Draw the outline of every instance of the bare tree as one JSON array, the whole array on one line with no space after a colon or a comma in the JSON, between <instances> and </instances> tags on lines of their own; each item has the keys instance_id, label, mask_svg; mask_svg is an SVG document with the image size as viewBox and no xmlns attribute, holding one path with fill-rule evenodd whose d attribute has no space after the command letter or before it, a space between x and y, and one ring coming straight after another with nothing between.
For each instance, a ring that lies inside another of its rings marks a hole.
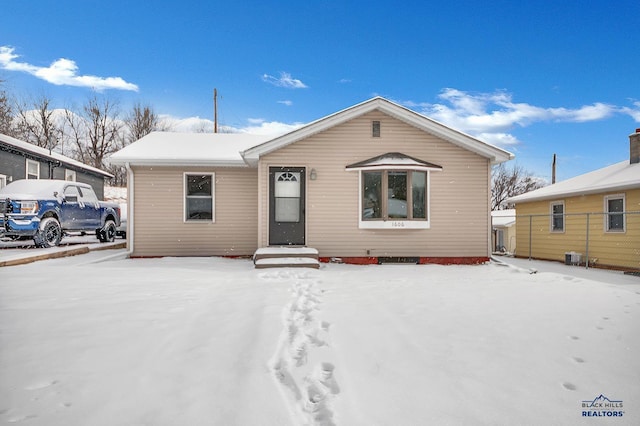
<instances>
[{"instance_id":1,"label":"bare tree","mask_svg":"<svg viewBox=\"0 0 640 426\"><path fill-rule=\"evenodd\" d=\"M6 92L3 88L0 92L0 133L5 134L11 136L17 136L15 132L13 108ZM5 81L1 80L0 79L0 85Z\"/></svg>"},{"instance_id":2,"label":"bare tree","mask_svg":"<svg viewBox=\"0 0 640 426\"><path fill-rule=\"evenodd\" d=\"M505 200L511 197L518 195L543 187L544 183L541 179L534 177L532 173L525 170L520 166L515 164L510 168L503 163L494 167L492 172L491 207L492 210L498 210L511 207L505 204Z\"/></svg>"},{"instance_id":3,"label":"bare tree","mask_svg":"<svg viewBox=\"0 0 640 426\"><path fill-rule=\"evenodd\" d=\"M20 138L26 141L43 148L54 149L58 144L62 134L62 130L56 121L54 114L54 110L50 108L51 101L47 96L43 95L30 103L25 102L21 103L17 103L17 118L16 131Z\"/></svg>"},{"instance_id":4,"label":"bare tree","mask_svg":"<svg viewBox=\"0 0 640 426\"><path fill-rule=\"evenodd\" d=\"M129 133L128 140L129 138L129 143L134 142L152 132L159 129L160 123L159 117L149 105L143 106L140 103L135 104L130 112L125 119L125 123Z\"/></svg>"},{"instance_id":5,"label":"bare tree","mask_svg":"<svg viewBox=\"0 0 640 426\"><path fill-rule=\"evenodd\" d=\"M73 144L76 158L82 162L97 168L104 168L104 159L119 148L118 143L122 137L121 133L122 123L118 118L117 104L106 98L100 99L95 96L88 100L78 113L65 109L66 134Z\"/></svg>"}]
</instances>

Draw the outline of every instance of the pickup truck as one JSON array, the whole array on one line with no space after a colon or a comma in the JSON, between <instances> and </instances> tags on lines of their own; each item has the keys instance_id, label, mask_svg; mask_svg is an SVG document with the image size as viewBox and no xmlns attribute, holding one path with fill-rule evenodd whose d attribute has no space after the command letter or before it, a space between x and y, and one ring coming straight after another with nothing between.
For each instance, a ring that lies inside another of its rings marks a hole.
<instances>
[{"instance_id":1,"label":"pickup truck","mask_svg":"<svg viewBox=\"0 0 640 426\"><path fill-rule=\"evenodd\" d=\"M91 186L83 183L60 180L46 180L18 180L0 189L0 239L33 239L37 247L53 247L59 245L62 238L67 232L83 232L94 233L101 242L114 242L117 228L120 224L120 208L118 204L99 201Z\"/></svg>"}]
</instances>

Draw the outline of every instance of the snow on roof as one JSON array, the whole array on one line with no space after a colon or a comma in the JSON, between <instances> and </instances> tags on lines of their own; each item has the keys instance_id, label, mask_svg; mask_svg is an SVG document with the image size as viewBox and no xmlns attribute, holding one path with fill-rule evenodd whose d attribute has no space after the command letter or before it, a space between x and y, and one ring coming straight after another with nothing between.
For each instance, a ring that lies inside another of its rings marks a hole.
<instances>
[{"instance_id":1,"label":"snow on roof","mask_svg":"<svg viewBox=\"0 0 640 426\"><path fill-rule=\"evenodd\" d=\"M517 196L507 199L507 203L513 203L526 202L556 198L561 197L583 195L629 189L635 189L640 188L640 163L632 164L627 160L560 182Z\"/></svg>"},{"instance_id":2,"label":"snow on roof","mask_svg":"<svg viewBox=\"0 0 640 426\"><path fill-rule=\"evenodd\" d=\"M65 164L77 167L109 178L113 177L113 175L100 169L87 165L81 162L65 156L61 154L35 145L9 136L4 134L0 134L0 143L15 147L20 150L32 153L44 158L55 160Z\"/></svg>"},{"instance_id":3,"label":"snow on roof","mask_svg":"<svg viewBox=\"0 0 640 426\"><path fill-rule=\"evenodd\" d=\"M123 165L127 163L139 165L163 165L246 166L240 152L269 140L272 136L241 133L224 134L220 133L187 133L165 132L152 132L109 157L107 161L112 164Z\"/></svg>"},{"instance_id":4,"label":"snow on roof","mask_svg":"<svg viewBox=\"0 0 640 426\"><path fill-rule=\"evenodd\" d=\"M398 167L403 168L419 169L438 170L442 170L441 166L422 160L397 152L391 152L393 153L388 153L352 164L346 166L346 168L356 170L372 168L379 168L383 167L388 168Z\"/></svg>"},{"instance_id":5,"label":"snow on roof","mask_svg":"<svg viewBox=\"0 0 640 426\"><path fill-rule=\"evenodd\" d=\"M516 209L506 209L504 210L491 211L492 223L493 226L504 227L509 227L514 225L516 221Z\"/></svg>"}]
</instances>

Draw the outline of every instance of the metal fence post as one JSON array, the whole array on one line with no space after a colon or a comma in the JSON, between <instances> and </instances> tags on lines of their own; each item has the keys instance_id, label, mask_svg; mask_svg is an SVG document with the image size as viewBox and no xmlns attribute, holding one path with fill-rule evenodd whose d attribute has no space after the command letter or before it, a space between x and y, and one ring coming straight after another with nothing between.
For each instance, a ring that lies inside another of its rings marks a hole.
<instances>
[{"instance_id":1,"label":"metal fence post","mask_svg":"<svg viewBox=\"0 0 640 426\"><path fill-rule=\"evenodd\" d=\"M529 215L529 259L527 260L531 260L532 258L532 215Z\"/></svg>"},{"instance_id":2,"label":"metal fence post","mask_svg":"<svg viewBox=\"0 0 640 426\"><path fill-rule=\"evenodd\" d=\"M585 264L587 270L589 267L589 240L590 220L590 213L586 213L586 259Z\"/></svg>"}]
</instances>

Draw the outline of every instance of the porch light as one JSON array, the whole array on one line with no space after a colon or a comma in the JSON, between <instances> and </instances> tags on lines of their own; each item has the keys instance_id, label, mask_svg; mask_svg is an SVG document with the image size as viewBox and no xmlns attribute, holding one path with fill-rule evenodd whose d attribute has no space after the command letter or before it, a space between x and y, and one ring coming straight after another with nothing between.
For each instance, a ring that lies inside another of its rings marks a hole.
<instances>
[{"instance_id":1,"label":"porch light","mask_svg":"<svg viewBox=\"0 0 640 426\"><path fill-rule=\"evenodd\" d=\"M309 174L310 180L316 180L317 178L317 172L315 168L311 168L310 175Z\"/></svg>"}]
</instances>

